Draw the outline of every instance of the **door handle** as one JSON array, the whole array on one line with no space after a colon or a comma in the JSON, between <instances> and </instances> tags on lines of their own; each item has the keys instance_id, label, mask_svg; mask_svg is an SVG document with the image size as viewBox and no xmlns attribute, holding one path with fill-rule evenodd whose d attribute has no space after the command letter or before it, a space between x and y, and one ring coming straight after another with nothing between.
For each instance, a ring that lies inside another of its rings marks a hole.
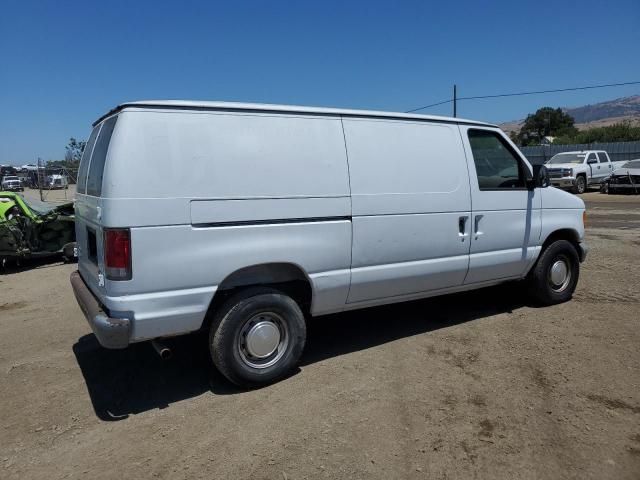
<instances>
[{"instance_id":1,"label":"door handle","mask_svg":"<svg viewBox=\"0 0 640 480\"><path fill-rule=\"evenodd\" d=\"M468 235L467 230L467 224L469 217L469 216L464 215L466 216L460 216L459 219L459 230L458 234L461 239L463 243L465 239Z\"/></svg>"},{"instance_id":2,"label":"door handle","mask_svg":"<svg viewBox=\"0 0 640 480\"><path fill-rule=\"evenodd\" d=\"M478 236L483 235L484 232L480 231L480 221L483 217L483 215L476 215L474 218L474 233L476 237L477 240Z\"/></svg>"}]
</instances>

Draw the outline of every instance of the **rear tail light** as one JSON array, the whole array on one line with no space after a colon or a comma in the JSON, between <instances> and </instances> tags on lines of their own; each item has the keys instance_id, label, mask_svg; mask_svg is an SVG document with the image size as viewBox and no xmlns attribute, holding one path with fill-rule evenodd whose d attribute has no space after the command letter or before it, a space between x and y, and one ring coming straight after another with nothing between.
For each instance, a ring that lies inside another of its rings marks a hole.
<instances>
[{"instance_id":1,"label":"rear tail light","mask_svg":"<svg viewBox=\"0 0 640 480\"><path fill-rule=\"evenodd\" d=\"M130 229L104 229L104 258L106 278L110 280L130 280L132 277L131 260L131 252Z\"/></svg>"}]
</instances>

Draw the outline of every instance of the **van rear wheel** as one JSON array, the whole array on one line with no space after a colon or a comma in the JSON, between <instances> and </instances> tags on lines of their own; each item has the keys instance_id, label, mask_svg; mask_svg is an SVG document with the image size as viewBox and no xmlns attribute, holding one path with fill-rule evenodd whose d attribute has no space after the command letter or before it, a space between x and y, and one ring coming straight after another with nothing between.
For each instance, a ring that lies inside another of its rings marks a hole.
<instances>
[{"instance_id":1,"label":"van rear wheel","mask_svg":"<svg viewBox=\"0 0 640 480\"><path fill-rule=\"evenodd\" d=\"M303 313L298 305L293 299L277 290L268 288L252 288L231 297L216 313L209 335L209 348L215 367L229 380L239 386L251 388L273 383L289 374L297 364L304 348L306 337L306 325Z\"/></svg>"},{"instance_id":2,"label":"van rear wheel","mask_svg":"<svg viewBox=\"0 0 640 480\"><path fill-rule=\"evenodd\" d=\"M570 300L577 285L579 274L579 258L575 247L567 240L557 240L549 245L541 254L535 266L529 275L529 286L532 297L541 305L551 305L561 303Z\"/></svg>"}]
</instances>

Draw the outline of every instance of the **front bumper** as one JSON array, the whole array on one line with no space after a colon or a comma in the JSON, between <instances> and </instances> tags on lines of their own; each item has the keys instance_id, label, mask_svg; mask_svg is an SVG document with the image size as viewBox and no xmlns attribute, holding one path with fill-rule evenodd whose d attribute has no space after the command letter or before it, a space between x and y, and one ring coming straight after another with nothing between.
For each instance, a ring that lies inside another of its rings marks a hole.
<instances>
[{"instance_id":1,"label":"front bumper","mask_svg":"<svg viewBox=\"0 0 640 480\"><path fill-rule=\"evenodd\" d=\"M575 184L576 177L557 177L555 178L550 178L550 179L552 186L562 188L573 187Z\"/></svg>"},{"instance_id":2,"label":"front bumper","mask_svg":"<svg viewBox=\"0 0 640 480\"><path fill-rule=\"evenodd\" d=\"M78 271L73 271L70 277L71 284L77 301L87 320L99 342L103 347L111 349L119 349L126 348L129 344L131 328L131 323L129 319L123 318L111 318L102 308L100 304L80 275Z\"/></svg>"}]
</instances>

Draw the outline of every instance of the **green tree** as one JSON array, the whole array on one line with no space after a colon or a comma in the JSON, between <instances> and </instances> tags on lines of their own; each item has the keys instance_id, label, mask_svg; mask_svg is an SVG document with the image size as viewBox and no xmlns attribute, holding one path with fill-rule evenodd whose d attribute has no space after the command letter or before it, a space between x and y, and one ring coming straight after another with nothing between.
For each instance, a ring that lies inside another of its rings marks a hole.
<instances>
[{"instance_id":1,"label":"green tree","mask_svg":"<svg viewBox=\"0 0 640 480\"><path fill-rule=\"evenodd\" d=\"M540 143L543 137L548 136L569 136L574 135L578 132L574 125L574 119L559 108L555 109L551 107L544 107L539 109L533 114L528 115L517 137L520 144L525 145Z\"/></svg>"},{"instance_id":2,"label":"green tree","mask_svg":"<svg viewBox=\"0 0 640 480\"><path fill-rule=\"evenodd\" d=\"M79 168L80 161L87 142L81 140L79 141L72 137L66 147L65 157L64 160L48 160L46 163L46 167L51 168L62 168L66 170L67 174L75 178L75 173Z\"/></svg>"},{"instance_id":3,"label":"green tree","mask_svg":"<svg viewBox=\"0 0 640 480\"><path fill-rule=\"evenodd\" d=\"M67 146L65 147L66 151L65 156L65 160L70 166L73 165L78 166L80 162L86 143L85 141L79 141L72 137L71 137L69 142Z\"/></svg>"},{"instance_id":4,"label":"green tree","mask_svg":"<svg viewBox=\"0 0 640 480\"><path fill-rule=\"evenodd\" d=\"M564 135L554 140L554 144L583 144L613 142L640 141L640 124L634 126L630 121L627 121L603 127L596 127L580 131L573 135Z\"/></svg>"}]
</instances>

